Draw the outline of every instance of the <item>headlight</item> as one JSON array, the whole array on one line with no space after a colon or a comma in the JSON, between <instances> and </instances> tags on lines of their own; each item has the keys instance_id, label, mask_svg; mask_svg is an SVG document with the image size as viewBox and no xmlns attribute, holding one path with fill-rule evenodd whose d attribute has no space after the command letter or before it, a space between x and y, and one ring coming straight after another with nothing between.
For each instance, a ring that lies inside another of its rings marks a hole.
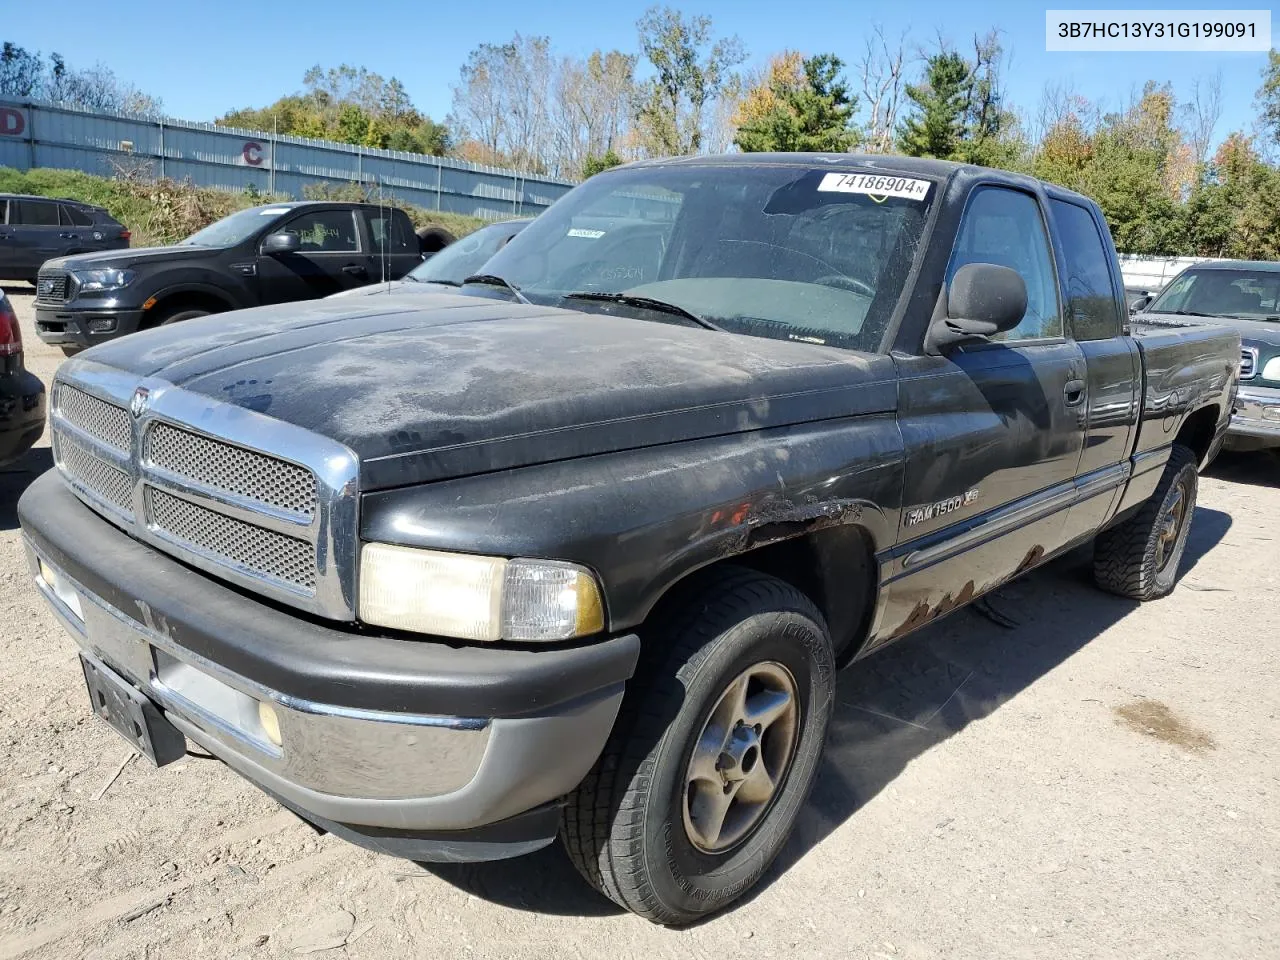
<instances>
[{"instance_id":1,"label":"headlight","mask_svg":"<svg viewBox=\"0 0 1280 960\"><path fill-rule=\"evenodd\" d=\"M1280 381L1280 355L1268 361L1265 365L1262 371L1262 378L1267 380L1276 381Z\"/></svg>"},{"instance_id":2,"label":"headlight","mask_svg":"<svg viewBox=\"0 0 1280 960\"><path fill-rule=\"evenodd\" d=\"M112 268L71 271L71 275L76 281L81 292L86 293L104 292L125 287L132 281L134 275L132 271Z\"/></svg>"},{"instance_id":3,"label":"headlight","mask_svg":"<svg viewBox=\"0 0 1280 960\"><path fill-rule=\"evenodd\" d=\"M605 624L599 586L591 573L575 564L544 560L491 558L372 543L363 546L359 590L359 617L367 623L404 630L479 641L558 641L600 632Z\"/></svg>"}]
</instances>

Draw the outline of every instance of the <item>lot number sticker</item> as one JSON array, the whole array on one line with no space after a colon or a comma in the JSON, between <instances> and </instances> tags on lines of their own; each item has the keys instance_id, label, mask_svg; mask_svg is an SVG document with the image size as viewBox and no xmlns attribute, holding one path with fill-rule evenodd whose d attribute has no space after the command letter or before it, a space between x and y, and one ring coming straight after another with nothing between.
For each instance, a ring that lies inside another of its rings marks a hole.
<instances>
[{"instance_id":1,"label":"lot number sticker","mask_svg":"<svg viewBox=\"0 0 1280 960\"><path fill-rule=\"evenodd\" d=\"M879 201L889 197L898 197L921 201L927 197L932 182L921 179L871 174L827 173L817 188L820 192L842 192L868 195Z\"/></svg>"}]
</instances>

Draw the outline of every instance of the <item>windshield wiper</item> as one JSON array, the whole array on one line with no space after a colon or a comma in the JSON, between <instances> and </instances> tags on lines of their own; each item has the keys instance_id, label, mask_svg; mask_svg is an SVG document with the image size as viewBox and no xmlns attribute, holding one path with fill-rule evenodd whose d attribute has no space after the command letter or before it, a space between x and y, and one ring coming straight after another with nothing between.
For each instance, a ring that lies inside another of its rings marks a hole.
<instances>
[{"instance_id":1,"label":"windshield wiper","mask_svg":"<svg viewBox=\"0 0 1280 960\"><path fill-rule=\"evenodd\" d=\"M1175 315L1182 315L1191 316L1212 318L1219 315L1215 315L1196 311L1175 310L1173 311L1152 311L1155 312L1166 312Z\"/></svg>"},{"instance_id":2,"label":"windshield wiper","mask_svg":"<svg viewBox=\"0 0 1280 960\"><path fill-rule=\"evenodd\" d=\"M725 332L723 328L679 305L651 297L621 293L583 291L563 295L564 300L581 300L616 303L650 309L681 317L703 328L721 332Z\"/></svg>"},{"instance_id":3,"label":"windshield wiper","mask_svg":"<svg viewBox=\"0 0 1280 960\"><path fill-rule=\"evenodd\" d=\"M480 283L504 287L512 292L519 301L526 304L532 303L514 284L502 277L494 274L476 274L466 278L460 286L471 283Z\"/></svg>"}]
</instances>

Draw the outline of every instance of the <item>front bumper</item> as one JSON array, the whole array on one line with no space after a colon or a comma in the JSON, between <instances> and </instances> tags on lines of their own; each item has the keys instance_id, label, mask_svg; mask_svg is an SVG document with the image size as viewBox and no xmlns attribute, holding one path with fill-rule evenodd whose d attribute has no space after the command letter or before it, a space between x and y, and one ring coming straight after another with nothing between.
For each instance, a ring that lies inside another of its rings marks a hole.
<instances>
[{"instance_id":1,"label":"front bumper","mask_svg":"<svg viewBox=\"0 0 1280 960\"><path fill-rule=\"evenodd\" d=\"M1227 446L1232 449L1245 450L1280 446L1280 389L1261 387L1242 387L1238 391L1234 410L1227 433Z\"/></svg>"},{"instance_id":2,"label":"front bumper","mask_svg":"<svg viewBox=\"0 0 1280 960\"><path fill-rule=\"evenodd\" d=\"M17 366L9 376L0 371L0 464L8 463L25 453L42 435L46 419L46 395L44 385L35 375ZM19 358L0 358L0 363L7 361L20 362Z\"/></svg>"},{"instance_id":3,"label":"front bumper","mask_svg":"<svg viewBox=\"0 0 1280 960\"><path fill-rule=\"evenodd\" d=\"M638 654L638 638L629 634L577 648L534 651L450 646L442 642L371 636L342 630L280 609L206 577L128 536L80 503L52 470L29 487L18 506L37 585L73 639L153 699L183 733L300 814L367 847L420 858L487 859L527 852L554 839L556 801L578 784L602 750ZM82 616L57 597L40 572L41 560L75 589ZM279 720L282 746L274 746L256 717L260 701L271 704Z\"/></svg>"},{"instance_id":4,"label":"front bumper","mask_svg":"<svg viewBox=\"0 0 1280 960\"><path fill-rule=\"evenodd\" d=\"M116 306L109 301L95 306L51 304L36 301L36 332L42 341L49 344L88 347L137 331L141 324L145 312L140 309L127 309Z\"/></svg>"}]
</instances>

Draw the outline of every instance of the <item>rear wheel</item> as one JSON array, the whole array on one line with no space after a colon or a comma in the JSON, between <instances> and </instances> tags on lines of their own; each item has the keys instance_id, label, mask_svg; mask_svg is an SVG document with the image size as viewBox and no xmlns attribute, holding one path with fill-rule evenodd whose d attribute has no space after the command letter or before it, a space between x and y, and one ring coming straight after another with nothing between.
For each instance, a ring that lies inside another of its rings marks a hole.
<instances>
[{"instance_id":1,"label":"rear wheel","mask_svg":"<svg viewBox=\"0 0 1280 960\"><path fill-rule=\"evenodd\" d=\"M420 251L425 257L436 253L455 242L456 238L451 232L440 227L425 227L417 231Z\"/></svg>"},{"instance_id":2,"label":"rear wheel","mask_svg":"<svg viewBox=\"0 0 1280 960\"><path fill-rule=\"evenodd\" d=\"M1197 459L1191 449L1175 443L1157 489L1133 517L1099 535L1095 544L1094 569L1096 582L1105 590L1122 596L1144 601L1168 595L1174 587L1190 529L1198 491Z\"/></svg>"},{"instance_id":3,"label":"rear wheel","mask_svg":"<svg viewBox=\"0 0 1280 960\"><path fill-rule=\"evenodd\" d=\"M750 571L734 570L717 573L676 614L653 630L643 668L629 686L623 708L602 756L565 806L561 838L575 866L592 885L623 907L658 923L683 924L723 907L753 887L783 846L816 777L834 699L834 657L825 622L810 600L785 582Z\"/></svg>"}]
</instances>

